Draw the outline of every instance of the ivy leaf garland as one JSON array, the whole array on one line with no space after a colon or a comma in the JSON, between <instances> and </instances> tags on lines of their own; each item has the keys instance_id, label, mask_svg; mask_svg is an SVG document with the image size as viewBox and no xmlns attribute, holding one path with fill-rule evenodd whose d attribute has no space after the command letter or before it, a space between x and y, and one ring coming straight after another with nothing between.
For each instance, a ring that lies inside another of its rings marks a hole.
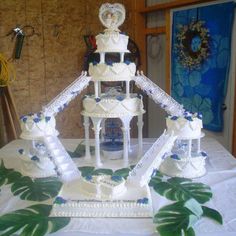
<instances>
[{"instance_id":1,"label":"ivy leaf garland","mask_svg":"<svg viewBox=\"0 0 236 236\"><path fill-rule=\"evenodd\" d=\"M6 214L0 217L0 228L1 236L9 236L19 231L20 231L20 236L24 236L28 235L35 236L43 236L49 233L55 232L66 226L70 222L70 218L66 217L49 217L52 206L43 204L38 204Z\"/></svg>"},{"instance_id":2,"label":"ivy leaf garland","mask_svg":"<svg viewBox=\"0 0 236 236\"><path fill-rule=\"evenodd\" d=\"M170 200L175 201L175 203L165 206L159 209L158 213L154 217L154 223L157 223L157 230L161 236L195 236L194 228L193 227L198 220L202 217L207 217L215 221L220 224L224 223L223 222L222 217L219 212L215 210L202 205L201 204L205 203L212 198L212 193L210 187L204 184L194 182L190 179L174 177L169 179L164 178L160 172L157 172L155 176L153 176L149 184L156 192Z\"/></svg>"}]
</instances>

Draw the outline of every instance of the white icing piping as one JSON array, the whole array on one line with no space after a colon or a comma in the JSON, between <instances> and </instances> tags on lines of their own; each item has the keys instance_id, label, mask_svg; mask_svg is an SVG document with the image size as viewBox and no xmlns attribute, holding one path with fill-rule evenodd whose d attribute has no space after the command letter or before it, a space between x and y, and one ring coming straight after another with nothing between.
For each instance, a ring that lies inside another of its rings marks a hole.
<instances>
[{"instance_id":1,"label":"white icing piping","mask_svg":"<svg viewBox=\"0 0 236 236\"><path fill-rule=\"evenodd\" d=\"M91 77L87 77L87 72L83 71L79 77L66 88L59 94L50 102L44 107L43 108L43 112L46 114L51 116L52 115L56 114L62 110L65 105L68 105L69 102L73 100L76 96L78 96L81 91L87 87L91 79Z\"/></svg>"},{"instance_id":2,"label":"white icing piping","mask_svg":"<svg viewBox=\"0 0 236 236\"><path fill-rule=\"evenodd\" d=\"M157 85L144 75L142 71L141 72L137 71L137 75L139 75L133 78L137 86L141 88L147 95L153 99L155 103L160 104L161 106L168 114L178 116L183 116L183 115L185 111L183 107L184 106L180 104L169 95Z\"/></svg>"}]
</instances>

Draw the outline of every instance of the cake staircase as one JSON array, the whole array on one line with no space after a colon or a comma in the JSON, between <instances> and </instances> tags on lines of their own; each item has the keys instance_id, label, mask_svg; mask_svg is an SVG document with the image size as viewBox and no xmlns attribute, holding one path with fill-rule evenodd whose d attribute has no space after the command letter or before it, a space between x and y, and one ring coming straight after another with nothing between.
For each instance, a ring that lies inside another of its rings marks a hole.
<instances>
[{"instance_id":1,"label":"cake staircase","mask_svg":"<svg viewBox=\"0 0 236 236\"><path fill-rule=\"evenodd\" d=\"M153 172L153 171L157 170L162 162L162 158L167 152L171 151L172 148L177 137L172 134L168 133L165 130L163 133L155 142L151 147L144 155L132 170L129 174L129 175L127 180L131 183L135 184L136 185L140 185L140 187L142 187L148 184Z\"/></svg>"},{"instance_id":2,"label":"cake staircase","mask_svg":"<svg viewBox=\"0 0 236 236\"><path fill-rule=\"evenodd\" d=\"M181 104L180 104L175 100L168 94L157 85L144 75L142 71L140 72L138 71L136 76L133 78L137 86L141 89L151 98L152 98L155 103L160 104L161 108L163 108L168 114L176 116L180 116L184 114L185 110Z\"/></svg>"},{"instance_id":3,"label":"cake staircase","mask_svg":"<svg viewBox=\"0 0 236 236\"><path fill-rule=\"evenodd\" d=\"M48 136L44 137L44 142L47 148L50 153L50 157L55 166L55 170L60 178L63 182L67 182L71 181L80 177L80 172L75 164L63 146L59 139L55 136Z\"/></svg>"}]
</instances>

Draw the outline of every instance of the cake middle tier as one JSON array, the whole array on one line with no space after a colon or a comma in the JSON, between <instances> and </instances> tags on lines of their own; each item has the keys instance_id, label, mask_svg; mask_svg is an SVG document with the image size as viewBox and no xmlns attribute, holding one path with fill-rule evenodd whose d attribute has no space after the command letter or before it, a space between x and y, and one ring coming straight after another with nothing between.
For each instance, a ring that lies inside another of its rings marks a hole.
<instances>
[{"instance_id":1,"label":"cake middle tier","mask_svg":"<svg viewBox=\"0 0 236 236\"><path fill-rule=\"evenodd\" d=\"M146 111L143 108L143 104L142 97L141 97L136 94L132 94L128 97L125 96L127 95L121 94L117 96L107 96L106 94L102 94L101 97L97 98L96 99L94 95L90 96L86 96L83 100L83 107L84 109L81 114L86 116L93 117L113 118L117 118L125 116L135 116L140 115Z\"/></svg>"},{"instance_id":2,"label":"cake middle tier","mask_svg":"<svg viewBox=\"0 0 236 236\"><path fill-rule=\"evenodd\" d=\"M134 75L135 77L136 67L135 63L128 63L130 64L123 63L119 62L121 63L113 63L110 65L108 65L104 63L95 64L95 65L92 63L89 64L89 73L93 80L98 81L124 81L131 80Z\"/></svg>"}]
</instances>

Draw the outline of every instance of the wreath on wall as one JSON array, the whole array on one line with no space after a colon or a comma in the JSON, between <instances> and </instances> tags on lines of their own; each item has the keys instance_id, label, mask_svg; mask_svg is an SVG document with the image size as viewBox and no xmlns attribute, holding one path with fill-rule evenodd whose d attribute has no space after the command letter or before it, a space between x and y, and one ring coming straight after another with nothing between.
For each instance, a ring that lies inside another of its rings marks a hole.
<instances>
[{"instance_id":1,"label":"wreath on wall","mask_svg":"<svg viewBox=\"0 0 236 236\"><path fill-rule=\"evenodd\" d=\"M203 62L209 57L210 53L210 36L209 31L210 30L205 27L205 22L203 21L194 21L187 25L178 25L179 31L176 36L176 40L175 47L177 53L177 57L179 61L182 66L191 69L198 69Z\"/></svg>"}]
</instances>

